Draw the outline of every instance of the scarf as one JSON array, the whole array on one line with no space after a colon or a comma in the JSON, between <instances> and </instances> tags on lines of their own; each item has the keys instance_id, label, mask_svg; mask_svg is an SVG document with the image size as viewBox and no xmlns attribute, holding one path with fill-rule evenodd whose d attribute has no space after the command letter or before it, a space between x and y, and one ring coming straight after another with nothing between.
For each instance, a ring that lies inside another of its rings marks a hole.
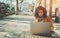
<instances>
[{"instance_id":1,"label":"scarf","mask_svg":"<svg viewBox=\"0 0 60 38\"><path fill-rule=\"evenodd\" d=\"M40 17L39 15L38 22L42 22L42 19L45 17L42 16Z\"/></svg>"}]
</instances>

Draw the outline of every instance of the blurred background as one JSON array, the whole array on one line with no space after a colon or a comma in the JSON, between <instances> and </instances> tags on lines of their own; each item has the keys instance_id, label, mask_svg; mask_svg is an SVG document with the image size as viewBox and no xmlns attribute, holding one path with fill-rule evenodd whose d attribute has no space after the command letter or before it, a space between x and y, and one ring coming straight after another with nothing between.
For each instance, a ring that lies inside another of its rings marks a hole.
<instances>
[{"instance_id":1,"label":"blurred background","mask_svg":"<svg viewBox=\"0 0 60 38\"><path fill-rule=\"evenodd\" d=\"M46 8L47 12L47 15L51 17L53 21L53 23L55 26L55 30L59 31L57 32L58 34L60 31L60 0L0 0L0 38L20 38L22 30L23 31L30 31L30 23L34 21L34 16L35 10L38 6L42 6ZM58 36L59 35L60 35L59 33Z\"/></svg>"},{"instance_id":2,"label":"blurred background","mask_svg":"<svg viewBox=\"0 0 60 38\"><path fill-rule=\"evenodd\" d=\"M0 12L3 13L2 11L6 12L6 15L9 15L11 13L12 14L16 13L14 14L34 14L36 7L40 5L41 6L45 7L47 11L47 15L52 17L52 19L55 19L55 16L57 19L56 15L57 16L59 17L60 13L59 14L60 10L60 5L59 7L60 3L60 0L0 0L0 9L1 11ZM0 18L2 16L1 14ZM6 9L6 10L5 11L5 9Z\"/></svg>"}]
</instances>

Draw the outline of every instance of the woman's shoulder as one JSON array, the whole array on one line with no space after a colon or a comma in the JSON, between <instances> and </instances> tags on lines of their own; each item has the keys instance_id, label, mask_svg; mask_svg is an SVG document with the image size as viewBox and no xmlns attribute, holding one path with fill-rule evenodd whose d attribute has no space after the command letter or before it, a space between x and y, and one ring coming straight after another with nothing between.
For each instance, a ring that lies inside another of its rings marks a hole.
<instances>
[{"instance_id":1,"label":"woman's shoulder","mask_svg":"<svg viewBox=\"0 0 60 38\"><path fill-rule=\"evenodd\" d=\"M47 16L47 19L50 23L52 20L50 16Z\"/></svg>"},{"instance_id":2,"label":"woman's shoulder","mask_svg":"<svg viewBox=\"0 0 60 38\"><path fill-rule=\"evenodd\" d=\"M52 20L50 16L47 16L43 19L50 21Z\"/></svg>"},{"instance_id":3,"label":"woman's shoulder","mask_svg":"<svg viewBox=\"0 0 60 38\"><path fill-rule=\"evenodd\" d=\"M51 19L51 17L49 16L45 17L48 19Z\"/></svg>"}]
</instances>

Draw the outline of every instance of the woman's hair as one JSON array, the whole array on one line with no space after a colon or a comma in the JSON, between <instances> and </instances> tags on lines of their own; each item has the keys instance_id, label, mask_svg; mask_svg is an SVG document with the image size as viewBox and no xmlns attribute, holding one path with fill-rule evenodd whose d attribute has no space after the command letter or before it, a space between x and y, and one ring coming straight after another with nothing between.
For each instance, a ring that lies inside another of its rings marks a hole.
<instances>
[{"instance_id":1,"label":"woman's hair","mask_svg":"<svg viewBox=\"0 0 60 38\"><path fill-rule=\"evenodd\" d=\"M40 16L38 14L40 9L41 10L43 11L43 17L46 17L47 16L47 12L45 8L41 6L40 6L36 8L35 12L35 16L36 18Z\"/></svg>"}]
</instances>

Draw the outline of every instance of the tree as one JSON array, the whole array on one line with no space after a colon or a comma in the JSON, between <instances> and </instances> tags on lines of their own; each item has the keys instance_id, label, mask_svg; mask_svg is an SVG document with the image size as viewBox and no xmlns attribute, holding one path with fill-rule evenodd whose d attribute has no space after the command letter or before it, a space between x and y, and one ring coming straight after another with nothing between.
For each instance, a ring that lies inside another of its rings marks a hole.
<instances>
[{"instance_id":1,"label":"tree","mask_svg":"<svg viewBox=\"0 0 60 38\"><path fill-rule=\"evenodd\" d=\"M19 4L21 4L22 4L24 0L18 0L20 1ZM20 13L21 11L21 5L20 6Z\"/></svg>"},{"instance_id":2,"label":"tree","mask_svg":"<svg viewBox=\"0 0 60 38\"><path fill-rule=\"evenodd\" d=\"M45 1L45 9L46 7L46 0Z\"/></svg>"},{"instance_id":3,"label":"tree","mask_svg":"<svg viewBox=\"0 0 60 38\"><path fill-rule=\"evenodd\" d=\"M17 16L19 14L18 12L19 8L18 10L18 4L20 4L25 0L16 0L16 6ZM17 2L20 1L19 3ZM21 7L20 8L21 10Z\"/></svg>"},{"instance_id":4,"label":"tree","mask_svg":"<svg viewBox=\"0 0 60 38\"><path fill-rule=\"evenodd\" d=\"M49 14L52 19L52 0L50 0L50 11L49 12L51 13Z\"/></svg>"},{"instance_id":5,"label":"tree","mask_svg":"<svg viewBox=\"0 0 60 38\"><path fill-rule=\"evenodd\" d=\"M16 10L18 16L18 0L16 0Z\"/></svg>"},{"instance_id":6,"label":"tree","mask_svg":"<svg viewBox=\"0 0 60 38\"><path fill-rule=\"evenodd\" d=\"M20 0L20 4L21 3L25 0Z\"/></svg>"}]
</instances>

